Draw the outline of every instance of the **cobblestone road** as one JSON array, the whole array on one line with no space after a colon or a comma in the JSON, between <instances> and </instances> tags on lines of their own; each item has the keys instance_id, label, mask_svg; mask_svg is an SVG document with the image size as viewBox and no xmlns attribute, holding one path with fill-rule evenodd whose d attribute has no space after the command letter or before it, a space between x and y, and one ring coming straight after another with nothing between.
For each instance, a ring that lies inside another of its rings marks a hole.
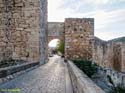
<instances>
[{"instance_id":1,"label":"cobblestone road","mask_svg":"<svg viewBox=\"0 0 125 93\"><path fill-rule=\"evenodd\" d=\"M0 89L4 88L5 89L11 89L20 88L21 90L22 91L17 93L71 93L72 93L72 89L70 80L68 70L67 72L67 67L66 65L60 57L55 55L54 57L50 58L50 61L46 64L42 66L41 66L38 68L24 74L6 83L2 85L0 85ZM1 93L15 93L17 92L0 92Z\"/></svg>"}]
</instances>

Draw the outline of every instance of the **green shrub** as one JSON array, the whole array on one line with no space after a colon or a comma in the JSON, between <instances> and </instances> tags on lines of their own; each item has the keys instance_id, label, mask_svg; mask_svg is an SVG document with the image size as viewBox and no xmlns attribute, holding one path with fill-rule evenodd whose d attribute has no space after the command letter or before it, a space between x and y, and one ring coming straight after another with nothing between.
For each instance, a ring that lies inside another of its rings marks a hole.
<instances>
[{"instance_id":1,"label":"green shrub","mask_svg":"<svg viewBox=\"0 0 125 93\"><path fill-rule=\"evenodd\" d=\"M57 49L56 50L62 54L64 54L64 42L63 41L59 41L57 47Z\"/></svg>"},{"instance_id":2,"label":"green shrub","mask_svg":"<svg viewBox=\"0 0 125 93\"><path fill-rule=\"evenodd\" d=\"M93 74L94 75L96 72L97 74L97 65L96 64L91 62L92 61L80 60L73 60L74 64L78 67L86 74L91 78Z\"/></svg>"}]
</instances>

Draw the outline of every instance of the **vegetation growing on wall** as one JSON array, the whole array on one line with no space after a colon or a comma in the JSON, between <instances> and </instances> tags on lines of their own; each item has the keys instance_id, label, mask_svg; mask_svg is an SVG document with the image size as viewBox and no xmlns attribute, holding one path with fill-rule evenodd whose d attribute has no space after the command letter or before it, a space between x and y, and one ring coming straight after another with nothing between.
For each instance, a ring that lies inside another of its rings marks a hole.
<instances>
[{"instance_id":1,"label":"vegetation growing on wall","mask_svg":"<svg viewBox=\"0 0 125 93\"><path fill-rule=\"evenodd\" d=\"M79 68L87 75L92 79L94 77L91 77L95 75L93 74L97 74L97 71L98 65L97 65L94 63L90 61L82 60L73 60L74 64ZM105 92L108 93L125 93L125 88L123 86L119 85L115 86L115 85L111 77L111 76L108 75L106 80L107 80L109 81L105 81L102 79L99 79L98 77L98 79L100 82L101 83L103 84L101 85L102 84L98 85L99 86L103 89L104 89L104 85L108 84L106 83L109 82L108 85L110 82L110 86L107 87L109 87L108 91ZM104 81L103 83L100 81L101 80L103 80Z\"/></svg>"},{"instance_id":2,"label":"vegetation growing on wall","mask_svg":"<svg viewBox=\"0 0 125 93\"><path fill-rule=\"evenodd\" d=\"M94 75L97 71L97 65L96 64L91 62L92 61L80 60L73 60L73 61L77 67L78 67L86 74L91 78L93 74Z\"/></svg>"}]
</instances>

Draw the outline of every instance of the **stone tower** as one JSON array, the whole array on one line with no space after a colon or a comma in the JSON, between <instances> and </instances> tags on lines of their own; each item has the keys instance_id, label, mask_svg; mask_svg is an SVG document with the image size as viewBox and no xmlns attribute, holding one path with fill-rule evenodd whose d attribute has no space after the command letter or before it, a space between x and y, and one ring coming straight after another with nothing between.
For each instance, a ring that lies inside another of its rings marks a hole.
<instances>
[{"instance_id":1,"label":"stone tower","mask_svg":"<svg viewBox=\"0 0 125 93\"><path fill-rule=\"evenodd\" d=\"M67 18L65 21L65 58L70 59L81 59L92 60L93 48L94 31L94 19L92 18Z\"/></svg>"},{"instance_id":2,"label":"stone tower","mask_svg":"<svg viewBox=\"0 0 125 93\"><path fill-rule=\"evenodd\" d=\"M40 62L38 61L44 62L46 54L44 54L46 50L46 43L47 27L47 0L0 0L0 60L4 60L15 59L23 60L33 62Z\"/></svg>"}]
</instances>

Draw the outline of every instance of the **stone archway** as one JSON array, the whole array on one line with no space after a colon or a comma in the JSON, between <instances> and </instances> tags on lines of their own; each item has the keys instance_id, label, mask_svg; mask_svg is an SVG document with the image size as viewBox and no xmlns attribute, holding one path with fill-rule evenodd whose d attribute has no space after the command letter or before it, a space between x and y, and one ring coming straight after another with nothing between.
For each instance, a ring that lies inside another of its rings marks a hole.
<instances>
[{"instance_id":1,"label":"stone archway","mask_svg":"<svg viewBox=\"0 0 125 93\"><path fill-rule=\"evenodd\" d=\"M48 40L48 43L53 40L56 39L58 39L63 42L65 41L64 38L64 23L62 22L49 22L48 25L48 38L47 36ZM48 54L51 55L51 50L48 46Z\"/></svg>"},{"instance_id":2,"label":"stone archway","mask_svg":"<svg viewBox=\"0 0 125 93\"><path fill-rule=\"evenodd\" d=\"M54 39L56 38L61 40L64 41L64 23L62 22L48 22L48 42L49 42Z\"/></svg>"},{"instance_id":3,"label":"stone archway","mask_svg":"<svg viewBox=\"0 0 125 93\"><path fill-rule=\"evenodd\" d=\"M48 41L52 40L54 38L58 38L64 42L65 44L65 55L64 53L65 58L70 59L79 59L83 58L88 60L92 60L93 54L93 47L94 31L94 19L92 18L68 18L64 21L66 22L49 22L48 25Z\"/></svg>"}]
</instances>

